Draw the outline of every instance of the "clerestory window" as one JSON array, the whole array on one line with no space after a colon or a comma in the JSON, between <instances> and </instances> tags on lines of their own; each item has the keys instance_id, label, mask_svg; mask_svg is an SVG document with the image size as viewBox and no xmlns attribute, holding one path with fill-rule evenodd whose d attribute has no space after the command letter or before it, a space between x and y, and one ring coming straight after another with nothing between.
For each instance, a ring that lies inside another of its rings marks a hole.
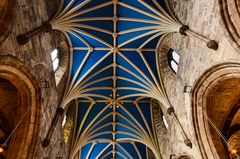
<instances>
[{"instance_id":1,"label":"clerestory window","mask_svg":"<svg viewBox=\"0 0 240 159\"><path fill-rule=\"evenodd\" d=\"M66 123L67 116L65 114L62 122L62 127L64 127Z\"/></svg>"},{"instance_id":2,"label":"clerestory window","mask_svg":"<svg viewBox=\"0 0 240 159\"><path fill-rule=\"evenodd\" d=\"M55 73L57 69L58 69L60 61L60 54L59 49L55 49L51 52L51 56L53 68L53 69Z\"/></svg>"},{"instance_id":3,"label":"clerestory window","mask_svg":"<svg viewBox=\"0 0 240 159\"><path fill-rule=\"evenodd\" d=\"M166 118L163 114L162 117L162 119L165 127L167 130L169 126Z\"/></svg>"},{"instance_id":4,"label":"clerestory window","mask_svg":"<svg viewBox=\"0 0 240 159\"><path fill-rule=\"evenodd\" d=\"M172 49L169 49L167 56L168 60L168 64L169 66L175 74L177 73L179 64L180 56L177 52Z\"/></svg>"}]
</instances>

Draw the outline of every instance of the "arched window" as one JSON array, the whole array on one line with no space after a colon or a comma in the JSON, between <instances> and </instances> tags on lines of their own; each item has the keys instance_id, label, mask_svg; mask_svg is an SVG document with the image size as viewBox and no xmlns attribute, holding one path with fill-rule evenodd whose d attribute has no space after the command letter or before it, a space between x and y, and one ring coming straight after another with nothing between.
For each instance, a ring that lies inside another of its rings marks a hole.
<instances>
[{"instance_id":1,"label":"arched window","mask_svg":"<svg viewBox=\"0 0 240 159\"><path fill-rule=\"evenodd\" d=\"M55 77L55 83L57 87L59 84L67 69L69 61L69 55L70 51L68 46L66 42L63 41L58 45L56 49L55 49L51 52L51 56L53 68L54 73Z\"/></svg>"},{"instance_id":2,"label":"arched window","mask_svg":"<svg viewBox=\"0 0 240 159\"><path fill-rule=\"evenodd\" d=\"M62 120L62 126L63 130L64 138L65 143L68 143L69 139L73 136L71 136L73 132L73 129L75 121L76 109L76 105L74 104L76 104L73 100L68 106L67 111Z\"/></svg>"},{"instance_id":3,"label":"arched window","mask_svg":"<svg viewBox=\"0 0 240 159\"><path fill-rule=\"evenodd\" d=\"M51 56L53 68L54 72L58 69L60 60L60 54L59 49L55 49L51 52Z\"/></svg>"},{"instance_id":4,"label":"arched window","mask_svg":"<svg viewBox=\"0 0 240 159\"><path fill-rule=\"evenodd\" d=\"M163 114L162 117L162 119L165 127L167 130L169 126L166 118Z\"/></svg>"},{"instance_id":5,"label":"arched window","mask_svg":"<svg viewBox=\"0 0 240 159\"><path fill-rule=\"evenodd\" d=\"M180 56L177 52L172 49L169 49L167 56L168 60L168 64L171 69L172 69L175 74L177 73L179 64Z\"/></svg>"},{"instance_id":6,"label":"arched window","mask_svg":"<svg viewBox=\"0 0 240 159\"><path fill-rule=\"evenodd\" d=\"M62 127L64 127L66 123L66 120L67 116L65 114L62 122Z\"/></svg>"}]
</instances>

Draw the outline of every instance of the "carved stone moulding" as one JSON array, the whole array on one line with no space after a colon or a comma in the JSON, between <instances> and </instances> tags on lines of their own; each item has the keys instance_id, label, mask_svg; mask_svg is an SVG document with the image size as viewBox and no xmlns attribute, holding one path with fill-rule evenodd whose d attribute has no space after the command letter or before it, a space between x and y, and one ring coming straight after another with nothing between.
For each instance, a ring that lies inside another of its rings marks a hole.
<instances>
[{"instance_id":1,"label":"carved stone moulding","mask_svg":"<svg viewBox=\"0 0 240 159\"><path fill-rule=\"evenodd\" d=\"M228 33L228 35L233 42L233 43L240 51L240 1L238 0L219 0L220 11L223 22L226 29Z\"/></svg>"}]
</instances>

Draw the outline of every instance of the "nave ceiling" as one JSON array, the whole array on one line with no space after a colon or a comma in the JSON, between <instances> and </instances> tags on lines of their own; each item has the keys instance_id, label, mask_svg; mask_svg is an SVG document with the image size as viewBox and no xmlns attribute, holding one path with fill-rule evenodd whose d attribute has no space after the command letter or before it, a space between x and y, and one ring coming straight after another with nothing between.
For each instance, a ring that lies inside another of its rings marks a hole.
<instances>
[{"instance_id":1,"label":"nave ceiling","mask_svg":"<svg viewBox=\"0 0 240 159\"><path fill-rule=\"evenodd\" d=\"M156 99L166 107L166 109L170 107L161 78L159 67L157 50L162 38L169 33L178 32L182 25L170 12L168 4L162 0L66 0L62 2L56 15L50 22L52 28L63 32L69 40L71 50L70 73L65 93L61 103L61 107L65 108L70 101L75 100L78 108L76 125L70 158L76 157L78 154L81 159L86 158L146 158L147 153L147 146L157 158L161 158L159 147L152 122L151 100Z\"/></svg>"}]
</instances>

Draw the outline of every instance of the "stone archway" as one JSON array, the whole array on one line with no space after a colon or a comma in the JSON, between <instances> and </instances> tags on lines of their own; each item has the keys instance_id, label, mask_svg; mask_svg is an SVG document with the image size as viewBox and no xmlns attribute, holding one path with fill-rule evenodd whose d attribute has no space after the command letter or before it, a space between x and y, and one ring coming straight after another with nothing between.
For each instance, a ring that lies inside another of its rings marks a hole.
<instances>
[{"instance_id":1,"label":"stone archway","mask_svg":"<svg viewBox=\"0 0 240 159\"><path fill-rule=\"evenodd\" d=\"M18 115L18 106L20 103L20 97L17 88L9 81L3 78L0 78L0 124L0 147L4 150L1 154L0 152L0 159L5 158L9 149L10 141L8 138L16 125L17 118L19 118Z\"/></svg>"},{"instance_id":2,"label":"stone archway","mask_svg":"<svg viewBox=\"0 0 240 159\"><path fill-rule=\"evenodd\" d=\"M198 141L199 146L202 154L202 157L206 159L229 158L228 151L220 135L217 131L219 130L224 135L224 124L228 121L228 117L237 101L239 100L240 90L240 63L225 63L213 67L206 71L199 79L195 84L193 91L193 113L194 125Z\"/></svg>"},{"instance_id":3,"label":"stone archway","mask_svg":"<svg viewBox=\"0 0 240 159\"><path fill-rule=\"evenodd\" d=\"M17 98L17 101L15 103L17 106L13 108L15 110L14 115L14 121L8 120L9 122L14 124L13 125L11 130L11 134L15 128L15 130L9 141L8 148L6 154L6 158L13 159L11 158L18 159L27 158L31 159L34 155L36 143L38 136L40 121L40 100L41 98L39 89L38 84L35 79L32 75L30 70L26 67L25 67L23 63L14 57L8 56L0 56L0 77L3 82L8 83L9 86L15 87L15 94L13 90L13 98ZM5 92L8 91L6 87ZM6 107L4 104L1 106ZM1 110L4 111L4 109Z\"/></svg>"}]
</instances>

